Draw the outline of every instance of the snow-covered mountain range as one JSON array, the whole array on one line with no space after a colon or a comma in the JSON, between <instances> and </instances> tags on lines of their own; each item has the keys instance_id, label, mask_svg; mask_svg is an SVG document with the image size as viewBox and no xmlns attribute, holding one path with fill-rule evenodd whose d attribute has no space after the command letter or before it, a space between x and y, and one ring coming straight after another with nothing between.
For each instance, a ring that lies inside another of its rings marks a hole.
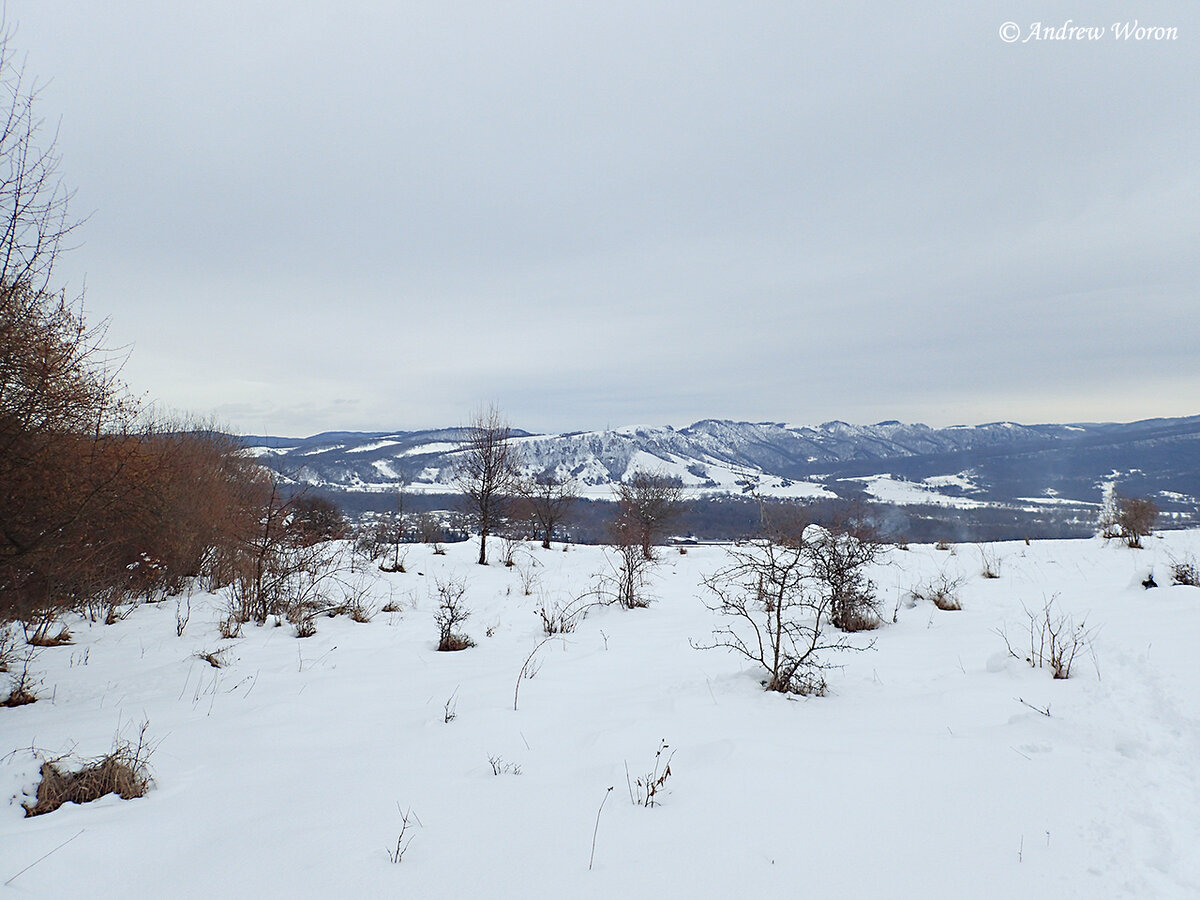
<instances>
[{"instance_id":1,"label":"snow-covered mountain range","mask_svg":"<svg viewBox=\"0 0 1200 900\"><path fill-rule=\"evenodd\" d=\"M864 426L835 421L811 426L704 419L686 427L646 426L557 434L512 433L525 470L575 476L585 497L610 498L613 485L637 470L652 470L676 477L695 494L742 493L753 480L762 493L777 496L821 498L864 496L884 503L972 508L997 505L1032 508L1051 505L1088 506L1098 504L1103 484L1115 481L1125 493L1154 496L1165 511L1194 512L1200 495L1200 416L1132 422L1023 425L1010 422L940 428L889 421ZM451 493L463 428L369 433L331 432L300 439L248 435L244 440L261 461L291 480L348 492L391 492L402 478L415 493Z\"/></svg>"}]
</instances>

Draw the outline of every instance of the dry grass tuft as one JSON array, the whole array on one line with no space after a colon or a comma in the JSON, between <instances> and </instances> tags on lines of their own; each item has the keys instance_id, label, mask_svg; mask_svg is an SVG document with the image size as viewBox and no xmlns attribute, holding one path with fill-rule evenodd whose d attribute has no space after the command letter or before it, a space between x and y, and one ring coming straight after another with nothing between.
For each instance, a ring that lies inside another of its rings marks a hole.
<instances>
[{"instance_id":1,"label":"dry grass tuft","mask_svg":"<svg viewBox=\"0 0 1200 900\"><path fill-rule=\"evenodd\" d=\"M0 707L9 708L13 708L33 703L37 701L37 696L28 689L22 686L17 686L12 689L8 697L4 700L0 702Z\"/></svg>"},{"instance_id":2,"label":"dry grass tuft","mask_svg":"<svg viewBox=\"0 0 1200 900\"><path fill-rule=\"evenodd\" d=\"M197 658L206 662L212 667L218 669L223 668L226 664L223 650L218 650L214 651L198 651L193 655Z\"/></svg>"},{"instance_id":3,"label":"dry grass tuft","mask_svg":"<svg viewBox=\"0 0 1200 900\"><path fill-rule=\"evenodd\" d=\"M945 611L957 611L962 609L957 593L961 583L961 578L953 578L942 572L925 585L911 590L910 594L914 600L929 600L939 609Z\"/></svg>"},{"instance_id":4,"label":"dry grass tuft","mask_svg":"<svg viewBox=\"0 0 1200 900\"><path fill-rule=\"evenodd\" d=\"M853 609L846 612L842 617L841 630L847 632L857 632L875 630L883 623L880 617L870 610Z\"/></svg>"},{"instance_id":5,"label":"dry grass tuft","mask_svg":"<svg viewBox=\"0 0 1200 900\"><path fill-rule=\"evenodd\" d=\"M437 651L461 651L475 646L475 642L469 637L462 634L452 633L441 638L437 647Z\"/></svg>"},{"instance_id":6,"label":"dry grass tuft","mask_svg":"<svg viewBox=\"0 0 1200 900\"><path fill-rule=\"evenodd\" d=\"M27 638L27 642L32 646L45 647L68 645L72 643L72 635L68 627L64 625L56 634L42 633L40 630Z\"/></svg>"},{"instance_id":7,"label":"dry grass tuft","mask_svg":"<svg viewBox=\"0 0 1200 900\"><path fill-rule=\"evenodd\" d=\"M66 803L87 803L113 793L124 799L132 799L144 796L152 785L153 781L148 768L148 760L152 750L146 736L147 725L143 724L136 743L119 740L112 751L79 767L72 767L62 759L45 760L40 768L41 780L37 788L35 802L23 804L26 818L52 812Z\"/></svg>"}]
</instances>

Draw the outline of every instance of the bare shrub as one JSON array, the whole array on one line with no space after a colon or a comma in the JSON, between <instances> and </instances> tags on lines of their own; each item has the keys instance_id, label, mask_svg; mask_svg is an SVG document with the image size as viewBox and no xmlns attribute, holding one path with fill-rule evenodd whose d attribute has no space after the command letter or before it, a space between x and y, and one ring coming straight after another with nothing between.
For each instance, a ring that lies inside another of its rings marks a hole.
<instances>
[{"instance_id":1,"label":"bare shrub","mask_svg":"<svg viewBox=\"0 0 1200 900\"><path fill-rule=\"evenodd\" d=\"M861 649L841 635L829 636L832 594L815 583L804 541L804 522L765 523L768 538L728 548L729 564L702 581L716 600L709 608L731 618L734 624L714 630L712 643L692 646L698 649L725 649L736 653L764 668L767 676L762 683L767 690L804 695L824 695L826 686L822 672L830 667L821 655L826 651Z\"/></svg>"},{"instance_id":2,"label":"bare shrub","mask_svg":"<svg viewBox=\"0 0 1200 900\"><path fill-rule=\"evenodd\" d=\"M466 585L462 579L448 578L444 580L435 577L435 585L438 596L439 603L435 616L435 621L439 628L439 642L437 647L438 651L458 651L474 646L474 642L467 636L456 631L470 616L470 611L463 601Z\"/></svg>"},{"instance_id":3,"label":"bare shrub","mask_svg":"<svg viewBox=\"0 0 1200 900\"><path fill-rule=\"evenodd\" d=\"M523 680L534 678L540 669L540 663L535 658L540 649L551 640L551 636L545 636L537 643L525 659L518 673L514 689L514 701L513 708L515 712L518 708L520 686Z\"/></svg>"},{"instance_id":4,"label":"bare shrub","mask_svg":"<svg viewBox=\"0 0 1200 900\"><path fill-rule=\"evenodd\" d=\"M648 549L645 539L644 526L635 518L624 512L620 512L609 528L613 552L606 555L609 563L609 572L601 576L598 591L609 596L625 609L646 608L652 600L648 593L650 578L659 561Z\"/></svg>"},{"instance_id":5,"label":"bare shrub","mask_svg":"<svg viewBox=\"0 0 1200 900\"><path fill-rule=\"evenodd\" d=\"M1136 549L1142 547L1141 538L1152 534L1157 521L1159 511L1157 505L1148 498L1139 498L1117 497L1118 507L1117 522L1121 536L1128 547Z\"/></svg>"},{"instance_id":6,"label":"bare shrub","mask_svg":"<svg viewBox=\"0 0 1200 900\"><path fill-rule=\"evenodd\" d=\"M239 551L232 580L227 589L231 610L241 622L265 623L270 616L285 616L294 621L315 610L332 605L341 576L352 567L352 553L348 556L339 544L321 541L312 531L310 521L293 513L293 508L300 498L285 499L273 479L267 488L260 521Z\"/></svg>"},{"instance_id":7,"label":"bare shrub","mask_svg":"<svg viewBox=\"0 0 1200 900\"><path fill-rule=\"evenodd\" d=\"M535 558L530 560L516 567L523 594L526 596L531 596L534 588L539 581L539 577L536 571L537 562Z\"/></svg>"},{"instance_id":8,"label":"bare shrub","mask_svg":"<svg viewBox=\"0 0 1200 900\"><path fill-rule=\"evenodd\" d=\"M401 544L397 542L394 546L394 551L390 560L379 564L379 569L384 572L393 573L407 573L406 562L408 553L407 549L401 549Z\"/></svg>"},{"instance_id":9,"label":"bare shrub","mask_svg":"<svg viewBox=\"0 0 1200 900\"><path fill-rule=\"evenodd\" d=\"M1194 556L1189 556L1182 560L1172 560L1171 569L1173 582L1177 585L1183 585L1196 587L1200 586L1200 569Z\"/></svg>"},{"instance_id":10,"label":"bare shrub","mask_svg":"<svg viewBox=\"0 0 1200 900\"><path fill-rule=\"evenodd\" d=\"M0 707L13 708L34 703L38 699L36 691L40 685L30 673L29 668L37 652L31 648L22 657L19 671L14 671L10 677L9 693L5 699L0 702ZM5 672L12 666L11 658L5 660Z\"/></svg>"},{"instance_id":11,"label":"bare shrub","mask_svg":"<svg viewBox=\"0 0 1200 900\"><path fill-rule=\"evenodd\" d=\"M1001 565L995 548L989 546L985 544L979 544L978 547L981 557L981 575L986 579L996 579L1000 577Z\"/></svg>"},{"instance_id":12,"label":"bare shrub","mask_svg":"<svg viewBox=\"0 0 1200 900\"><path fill-rule=\"evenodd\" d=\"M594 593L590 592L574 598L565 604L553 603L548 607L545 602L538 608L537 613L541 617L544 631L547 636L563 633L571 633L575 631L579 623L586 615L589 608L599 602Z\"/></svg>"},{"instance_id":13,"label":"bare shrub","mask_svg":"<svg viewBox=\"0 0 1200 900\"><path fill-rule=\"evenodd\" d=\"M997 632L1004 640L1010 654L1015 658L1022 658L1034 668L1050 668L1054 679L1066 679L1070 677L1072 666L1079 654L1089 652L1095 631L1086 627L1086 618L1076 623L1070 615L1058 613L1053 607L1058 595L1053 595L1039 612L1024 610L1029 620L1029 653L1023 657L1015 651L1008 638L1006 631L1002 629Z\"/></svg>"},{"instance_id":14,"label":"bare shrub","mask_svg":"<svg viewBox=\"0 0 1200 900\"><path fill-rule=\"evenodd\" d=\"M962 577L952 577L943 571L922 586L911 590L910 594L914 601L927 600L931 602L939 609L945 611L957 611L962 609L958 594L962 581Z\"/></svg>"},{"instance_id":15,"label":"bare shrub","mask_svg":"<svg viewBox=\"0 0 1200 900\"><path fill-rule=\"evenodd\" d=\"M243 621L235 614L232 611L222 618L218 625L218 630L221 638L226 639L233 639L240 638L242 634Z\"/></svg>"},{"instance_id":16,"label":"bare shrub","mask_svg":"<svg viewBox=\"0 0 1200 900\"><path fill-rule=\"evenodd\" d=\"M371 621L374 616L376 611L374 605L361 596L356 596L347 601L344 607L351 620L360 623L367 623Z\"/></svg>"},{"instance_id":17,"label":"bare shrub","mask_svg":"<svg viewBox=\"0 0 1200 900\"><path fill-rule=\"evenodd\" d=\"M508 774L517 775L521 775L521 768L519 764L504 761L502 757L498 756L489 756L488 761L492 769L494 775Z\"/></svg>"},{"instance_id":18,"label":"bare shrub","mask_svg":"<svg viewBox=\"0 0 1200 900\"><path fill-rule=\"evenodd\" d=\"M874 629L881 623L874 583L865 574L866 567L876 562L888 549L858 509L851 508L837 515L827 529L811 525L803 533L803 547L810 570L820 590L827 595L830 621L835 627L848 632Z\"/></svg>"},{"instance_id":19,"label":"bare shrub","mask_svg":"<svg viewBox=\"0 0 1200 900\"><path fill-rule=\"evenodd\" d=\"M80 606L82 614L92 622L101 622L106 625L111 625L126 618L138 604L137 600L128 596L121 588L109 586L84 599ZM153 565L153 561L148 559L138 561Z\"/></svg>"},{"instance_id":20,"label":"bare shrub","mask_svg":"<svg viewBox=\"0 0 1200 900\"><path fill-rule=\"evenodd\" d=\"M144 796L153 784L148 763L154 748L147 738L148 723L144 723L135 742L118 738L110 752L99 758L82 762L61 758L43 761L40 771L41 779L37 788L34 802L23 804L26 818L52 812L66 803L87 803L109 794L116 794L123 799L132 799Z\"/></svg>"},{"instance_id":21,"label":"bare shrub","mask_svg":"<svg viewBox=\"0 0 1200 900\"><path fill-rule=\"evenodd\" d=\"M631 780L627 762L626 766L627 784L631 801L634 805L652 808L660 803L659 794L663 792L667 780L672 773L671 764L675 751L666 752L670 749L664 738L655 754L652 766L648 772Z\"/></svg>"},{"instance_id":22,"label":"bare shrub","mask_svg":"<svg viewBox=\"0 0 1200 900\"><path fill-rule=\"evenodd\" d=\"M317 633L316 615L312 613L303 613L298 615L294 622L294 633L297 638L307 638L313 636Z\"/></svg>"},{"instance_id":23,"label":"bare shrub","mask_svg":"<svg viewBox=\"0 0 1200 900\"><path fill-rule=\"evenodd\" d=\"M510 568L517 566L518 554L525 549L526 537L519 524L510 522L505 525L498 534L501 544L501 561L504 566Z\"/></svg>"},{"instance_id":24,"label":"bare shrub","mask_svg":"<svg viewBox=\"0 0 1200 900\"><path fill-rule=\"evenodd\" d=\"M401 828L394 848L387 849L389 859L392 864L402 863L403 857L412 841L413 836L410 832L411 823L416 820L411 808L407 811L401 811L397 802L397 808L401 816Z\"/></svg>"}]
</instances>

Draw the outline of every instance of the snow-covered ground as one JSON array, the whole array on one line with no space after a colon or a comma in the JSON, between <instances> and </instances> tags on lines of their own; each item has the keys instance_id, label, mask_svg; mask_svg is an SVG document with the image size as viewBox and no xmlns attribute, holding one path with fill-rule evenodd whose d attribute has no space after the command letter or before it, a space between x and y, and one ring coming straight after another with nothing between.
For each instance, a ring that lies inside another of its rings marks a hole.
<instances>
[{"instance_id":1,"label":"snow-covered ground","mask_svg":"<svg viewBox=\"0 0 1200 900\"><path fill-rule=\"evenodd\" d=\"M882 502L900 505L913 504L924 504L971 509L987 506L991 504L961 496L944 494L938 491L940 487L961 485L950 479L927 479L923 482L915 482L897 478L889 473L864 477L839 479L845 481L861 483L866 494Z\"/></svg>"},{"instance_id":2,"label":"snow-covered ground","mask_svg":"<svg viewBox=\"0 0 1200 900\"><path fill-rule=\"evenodd\" d=\"M474 566L475 542L449 546L444 558L415 545L405 574L371 573L374 602L404 607L365 624L321 617L317 635L298 640L290 627L247 627L241 640L220 640L221 596L196 595L183 637L177 637L175 601L141 607L111 627L72 620L74 644L44 649L36 659L41 701L0 712L0 796L0 897L846 897L1195 897L1200 888L1200 588L1169 586L1169 560L1200 551L1200 532L1150 537L1142 552L1095 540L992 544L1001 577L983 579L980 547L895 549L875 572L887 625L854 639L875 648L842 656L824 698L789 698L761 690L758 672L726 652L692 650L721 620L704 605L701 578L723 564L721 546L663 552L649 609L594 608L575 631L541 646L513 709L518 673L543 635L537 607L584 593L608 564L602 548L527 549L518 568ZM158 786L141 800L104 800L25 819L22 808L38 780L36 749L96 756L146 721L157 746L150 763ZM1007 654L1001 628L1019 650L1028 638L1027 616L1054 596L1056 606L1096 629L1093 647L1064 682ZM465 577L475 649L435 653L434 578ZM656 809L631 804L626 776L645 776L663 739L674 757ZM907 590L942 572L963 578L959 613L906 602ZM401 827L400 810L411 811L410 843L400 863L388 861ZM218 649L229 663L214 669L195 654ZM1145 591L1140 583L1152 568L1161 588ZM522 592L522 571L536 580L531 597Z\"/></svg>"}]
</instances>

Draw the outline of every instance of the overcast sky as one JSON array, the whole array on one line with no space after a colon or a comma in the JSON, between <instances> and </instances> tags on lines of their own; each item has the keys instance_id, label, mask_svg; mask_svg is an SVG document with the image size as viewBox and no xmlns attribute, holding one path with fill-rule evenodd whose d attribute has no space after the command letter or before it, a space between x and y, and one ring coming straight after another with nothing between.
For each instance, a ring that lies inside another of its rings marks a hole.
<instances>
[{"instance_id":1,"label":"overcast sky","mask_svg":"<svg viewBox=\"0 0 1200 900\"><path fill-rule=\"evenodd\" d=\"M492 401L520 428L547 431L690 422L705 417L814 423L826 420L955 422L1125 420L1200 411L1200 3L1127 3L475 2L58 2L7 0L10 43L43 87L38 111L54 127L76 215L89 217L59 279L85 292L89 319L110 318L113 342L132 346L124 378L167 408L208 415L236 431L296 435L332 430L412 429L460 423ZM1106 28L1102 41L1024 40L1033 28L1068 24ZM1177 27L1177 39L1146 42L1112 36L1113 22ZM1006 21L1020 29L1017 42L1000 39Z\"/></svg>"}]
</instances>

